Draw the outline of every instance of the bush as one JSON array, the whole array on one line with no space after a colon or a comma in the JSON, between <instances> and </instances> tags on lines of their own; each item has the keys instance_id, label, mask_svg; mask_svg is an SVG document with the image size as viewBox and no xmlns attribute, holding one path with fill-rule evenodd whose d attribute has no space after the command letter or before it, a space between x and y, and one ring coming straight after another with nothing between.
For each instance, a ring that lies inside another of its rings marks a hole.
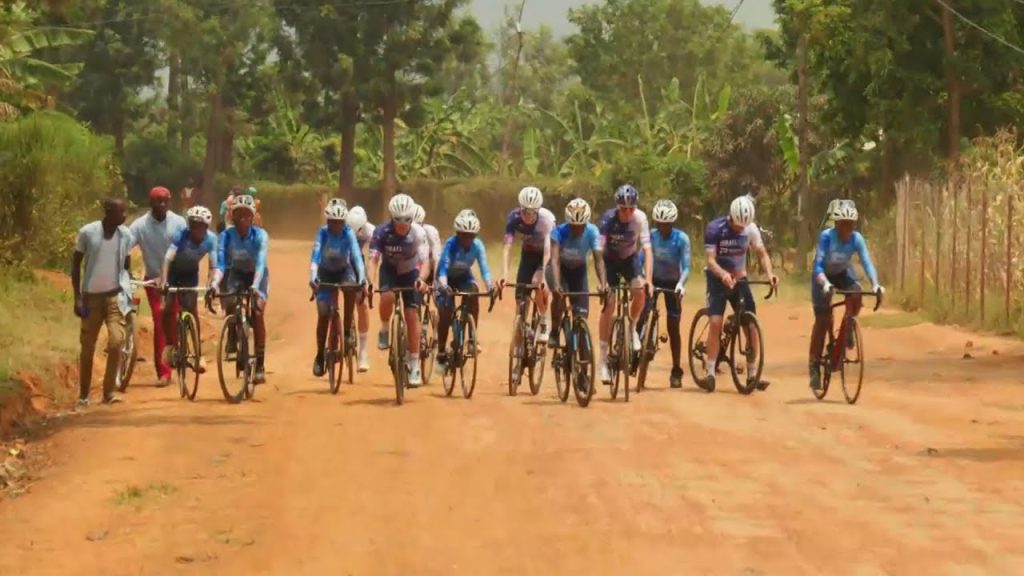
<instances>
[{"instance_id":1,"label":"bush","mask_svg":"<svg viewBox=\"0 0 1024 576\"><path fill-rule=\"evenodd\" d=\"M145 203L150 188L163 185L173 191L180 190L191 177L199 182L202 169L201 161L180 150L176 145L168 144L164 138L160 137L143 136L138 138L131 139L126 143L122 165L122 169L130 198L140 203Z\"/></svg>"},{"instance_id":2,"label":"bush","mask_svg":"<svg viewBox=\"0 0 1024 576\"><path fill-rule=\"evenodd\" d=\"M109 138L96 135L69 116L48 111L35 113L14 122L0 124L0 266L21 264L51 266L66 266L73 248L77 230L87 221L98 217L99 202L105 197L124 194L112 152L112 143Z\"/></svg>"}]
</instances>

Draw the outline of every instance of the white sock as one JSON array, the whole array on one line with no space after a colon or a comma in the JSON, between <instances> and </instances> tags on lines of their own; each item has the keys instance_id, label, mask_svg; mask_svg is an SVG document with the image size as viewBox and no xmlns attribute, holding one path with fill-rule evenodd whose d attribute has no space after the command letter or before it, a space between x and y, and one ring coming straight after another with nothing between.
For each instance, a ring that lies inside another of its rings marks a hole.
<instances>
[{"instance_id":1,"label":"white sock","mask_svg":"<svg viewBox=\"0 0 1024 576\"><path fill-rule=\"evenodd\" d=\"M407 363L411 366L417 364L419 360L418 354L413 353L408 351L406 359Z\"/></svg>"},{"instance_id":2,"label":"white sock","mask_svg":"<svg viewBox=\"0 0 1024 576\"><path fill-rule=\"evenodd\" d=\"M359 350L362 351L366 349L367 345L368 337L368 333L364 332L358 334L359 346Z\"/></svg>"},{"instance_id":3,"label":"white sock","mask_svg":"<svg viewBox=\"0 0 1024 576\"><path fill-rule=\"evenodd\" d=\"M600 358L601 362L606 362L608 357L609 347L609 343L601 341L600 344Z\"/></svg>"}]
</instances>

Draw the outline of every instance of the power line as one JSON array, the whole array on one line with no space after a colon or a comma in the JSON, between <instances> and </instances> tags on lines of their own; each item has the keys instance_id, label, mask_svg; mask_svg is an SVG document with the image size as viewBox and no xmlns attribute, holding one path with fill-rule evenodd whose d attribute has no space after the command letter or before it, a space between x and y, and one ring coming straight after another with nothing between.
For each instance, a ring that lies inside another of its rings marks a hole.
<instances>
[{"instance_id":1,"label":"power line","mask_svg":"<svg viewBox=\"0 0 1024 576\"><path fill-rule=\"evenodd\" d=\"M1024 55L1024 49L1016 45L1011 43L1001 36L990 31L971 20L953 8L944 0L935 0L941 5L955 15L965 23L981 32L992 39L1017 52ZM1024 4L1024 0L1017 0L1017 2Z\"/></svg>"}]
</instances>

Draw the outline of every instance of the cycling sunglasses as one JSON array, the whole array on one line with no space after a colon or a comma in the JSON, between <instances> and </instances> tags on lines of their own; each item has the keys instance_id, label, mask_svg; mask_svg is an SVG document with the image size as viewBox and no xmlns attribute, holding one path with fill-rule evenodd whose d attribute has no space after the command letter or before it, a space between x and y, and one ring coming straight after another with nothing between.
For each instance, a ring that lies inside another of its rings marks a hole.
<instances>
[{"instance_id":1,"label":"cycling sunglasses","mask_svg":"<svg viewBox=\"0 0 1024 576\"><path fill-rule=\"evenodd\" d=\"M397 223L408 224L409 224L413 221L413 217L393 217L393 221Z\"/></svg>"},{"instance_id":2,"label":"cycling sunglasses","mask_svg":"<svg viewBox=\"0 0 1024 576\"><path fill-rule=\"evenodd\" d=\"M521 214L527 216L533 216L537 215L538 211L536 209L522 208L521 210Z\"/></svg>"}]
</instances>

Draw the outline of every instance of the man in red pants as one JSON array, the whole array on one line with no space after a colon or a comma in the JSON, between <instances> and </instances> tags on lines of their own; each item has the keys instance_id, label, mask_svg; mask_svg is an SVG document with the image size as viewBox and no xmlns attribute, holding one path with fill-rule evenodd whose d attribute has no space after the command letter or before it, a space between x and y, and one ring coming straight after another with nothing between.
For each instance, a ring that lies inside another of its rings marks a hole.
<instances>
[{"instance_id":1,"label":"man in red pants","mask_svg":"<svg viewBox=\"0 0 1024 576\"><path fill-rule=\"evenodd\" d=\"M155 187L149 192L150 212L132 222L130 228L133 238L133 246L137 245L141 248L146 280L157 279L161 276L163 261L175 233L187 226L185 219L169 210L171 192L165 187ZM162 313L163 299L159 289L155 287L147 287L146 292L149 305L153 314L154 362L157 370L158 388L169 384L172 372L170 368L163 360L163 352L166 344L162 322Z\"/></svg>"}]
</instances>

